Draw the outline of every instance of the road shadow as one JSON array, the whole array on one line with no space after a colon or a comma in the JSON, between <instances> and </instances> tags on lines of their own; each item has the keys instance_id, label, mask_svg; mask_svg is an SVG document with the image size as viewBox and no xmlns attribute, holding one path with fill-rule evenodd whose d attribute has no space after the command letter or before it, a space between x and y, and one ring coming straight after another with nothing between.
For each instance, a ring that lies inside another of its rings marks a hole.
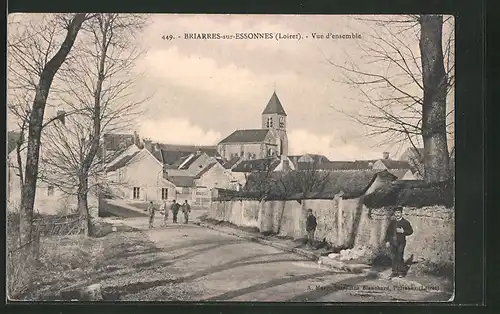
<instances>
[{"instance_id":1,"label":"road shadow","mask_svg":"<svg viewBox=\"0 0 500 314\"><path fill-rule=\"evenodd\" d=\"M208 298L203 301L223 301L230 300L243 295L255 292L273 287L291 283L303 281L330 275L340 272L328 271L312 274L281 278L272 280L264 283L258 284L238 290L232 291Z\"/></svg>"},{"instance_id":2,"label":"road shadow","mask_svg":"<svg viewBox=\"0 0 500 314\"><path fill-rule=\"evenodd\" d=\"M279 252L281 253L267 254L260 254L246 257L228 262L222 265L215 266L195 273L190 275L171 279L159 280L144 282L136 282L117 287L106 287L103 291L103 295L106 295L105 300L119 300L121 296L138 293L144 290L167 284L184 283L219 272L244 266L285 262L304 261L301 259L285 258L281 259L258 261L250 261L257 258L259 258L277 256L287 254ZM142 270L153 268L163 267L171 265L174 261L168 261L167 263L161 264L151 264L150 267ZM104 280L105 276L98 279Z\"/></svg>"}]
</instances>

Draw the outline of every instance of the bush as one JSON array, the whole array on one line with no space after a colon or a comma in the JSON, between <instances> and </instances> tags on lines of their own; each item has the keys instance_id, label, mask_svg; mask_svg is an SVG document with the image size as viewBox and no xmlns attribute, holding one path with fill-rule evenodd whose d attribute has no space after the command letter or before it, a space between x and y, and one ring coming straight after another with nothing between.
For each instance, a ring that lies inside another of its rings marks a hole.
<instances>
[{"instance_id":1,"label":"bush","mask_svg":"<svg viewBox=\"0 0 500 314\"><path fill-rule=\"evenodd\" d=\"M31 291L32 281L32 274L36 269L38 256L40 251L39 238L38 236L34 236L33 241L23 246L20 246L20 239L19 226L20 218L18 213L8 212L7 217L7 274L7 294L10 299L20 299L23 295L27 294Z\"/></svg>"}]
</instances>

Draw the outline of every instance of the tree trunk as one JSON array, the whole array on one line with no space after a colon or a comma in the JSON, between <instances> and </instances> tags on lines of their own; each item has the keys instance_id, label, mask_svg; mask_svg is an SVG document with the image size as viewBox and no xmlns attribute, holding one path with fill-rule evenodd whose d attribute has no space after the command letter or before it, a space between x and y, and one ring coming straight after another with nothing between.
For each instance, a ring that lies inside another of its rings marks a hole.
<instances>
[{"instance_id":1,"label":"tree trunk","mask_svg":"<svg viewBox=\"0 0 500 314\"><path fill-rule=\"evenodd\" d=\"M447 141L446 116L447 75L445 71L442 47L442 33L443 19L442 15L422 15L420 19L421 27L420 47L422 64L424 92L422 118L422 132L424 147L424 180L428 183L446 181L449 177L449 158Z\"/></svg>"},{"instance_id":2,"label":"tree trunk","mask_svg":"<svg viewBox=\"0 0 500 314\"><path fill-rule=\"evenodd\" d=\"M80 230L85 236L89 236L89 224L88 201L87 197L88 191L88 176L84 176L79 180L79 184L77 194L78 208L79 212L80 224Z\"/></svg>"},{"instance_id":3,"label":"tree trunk","mask_svg":"<svg viewBox=\"0 0 500 314\"><path fill-rule=\"evenodd\" d=\"M36 91L29 119L27 155L25 173L25 180L21 192L20 225L20 231L21 243L27 243L31 240L32 234L32 222L37 180L40 146L40 140L44 116L44 112L51 85L55 75L65 60L72 48L78 33L86 17L86 13L78 13L67 27L67 33L63 43L55 55L46 64L41 74Z\"/></svg>"}]
</instances>

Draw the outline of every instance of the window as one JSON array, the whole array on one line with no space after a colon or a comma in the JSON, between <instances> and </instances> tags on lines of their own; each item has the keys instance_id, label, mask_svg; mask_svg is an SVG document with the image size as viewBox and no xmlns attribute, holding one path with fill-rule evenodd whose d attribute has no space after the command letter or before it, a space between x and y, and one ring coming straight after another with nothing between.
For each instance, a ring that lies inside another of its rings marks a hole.
<instances>
[{"instance_id":1,"label":"window","mask_svg":"<svg viewBox=\"0 0 500 314\"><path fill-rule=\"evenodd\" d=\"M285 117L280 117L279 122L279 126L280 128L284 128L285 126Z\"/></svg>"},{"instance_id":2,"label":"window","mask_svg":"<svg viewBox=\"0 0 500 314\"><path fill-rule=\"evenodd\" d=\"M139 199L140 197L140 188L138 187L134 187L133 190L133 199Z\"/></svg>"},{"instance_id":3,"label":"window","mask_svg":"<svg viewBox=\"0 0 500 314\"><path fill-rule=\"evenodd\" d=\"M183 187L181 191L182 194L189 194L190 192L190 188L188 187Z\"/></svg>"},{"instance_id":4,"label":"window","mask_svg":"<svg viewBox=\"0 0 500 314\"><path fill-rule=\"evenodd\" d=\"M270 118L267 118L267 122L266 124L268 128L273 127L273 121L272 117L268 117Z\"/></svg>"},{"instance_id":5,"label":"window","mask_svg":"<svg viewBox=\"0 0 500 314\"><path fill-rule=\"evenodd\" d=\"M53 196L54 194L54 186L50 185L47 187L47 195L49 196Z\"/></svg>"},{"instance_id":6,"label":"window","mask_svg":"<svg viewBox=\"0 0 500 314\"><path fill-rule=\"evenodd\" d=\"M168 189L166 188L162 188L162 200L167 200L168 196Z\"/></svg>"}]
</instances>

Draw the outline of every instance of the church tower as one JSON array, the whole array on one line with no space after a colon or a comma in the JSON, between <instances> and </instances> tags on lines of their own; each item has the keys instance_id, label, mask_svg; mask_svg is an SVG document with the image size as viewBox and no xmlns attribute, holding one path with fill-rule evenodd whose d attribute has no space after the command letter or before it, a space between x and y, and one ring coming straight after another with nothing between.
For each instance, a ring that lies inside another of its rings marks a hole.
<instances>
[{"instance_id":1,"label":"church tower","mask_svg":"<svg viewBox=\"0 0 500 314\"><path fill-rule=\"evenodd\" d=\"M267 105L262 113L262 129L271 129L276 139L276 143L278 146L278 156L288 156L288 140L286 131L287 121L286 122L287 115L275 91L273 93Z\"/></svg>"}]
</instances>

